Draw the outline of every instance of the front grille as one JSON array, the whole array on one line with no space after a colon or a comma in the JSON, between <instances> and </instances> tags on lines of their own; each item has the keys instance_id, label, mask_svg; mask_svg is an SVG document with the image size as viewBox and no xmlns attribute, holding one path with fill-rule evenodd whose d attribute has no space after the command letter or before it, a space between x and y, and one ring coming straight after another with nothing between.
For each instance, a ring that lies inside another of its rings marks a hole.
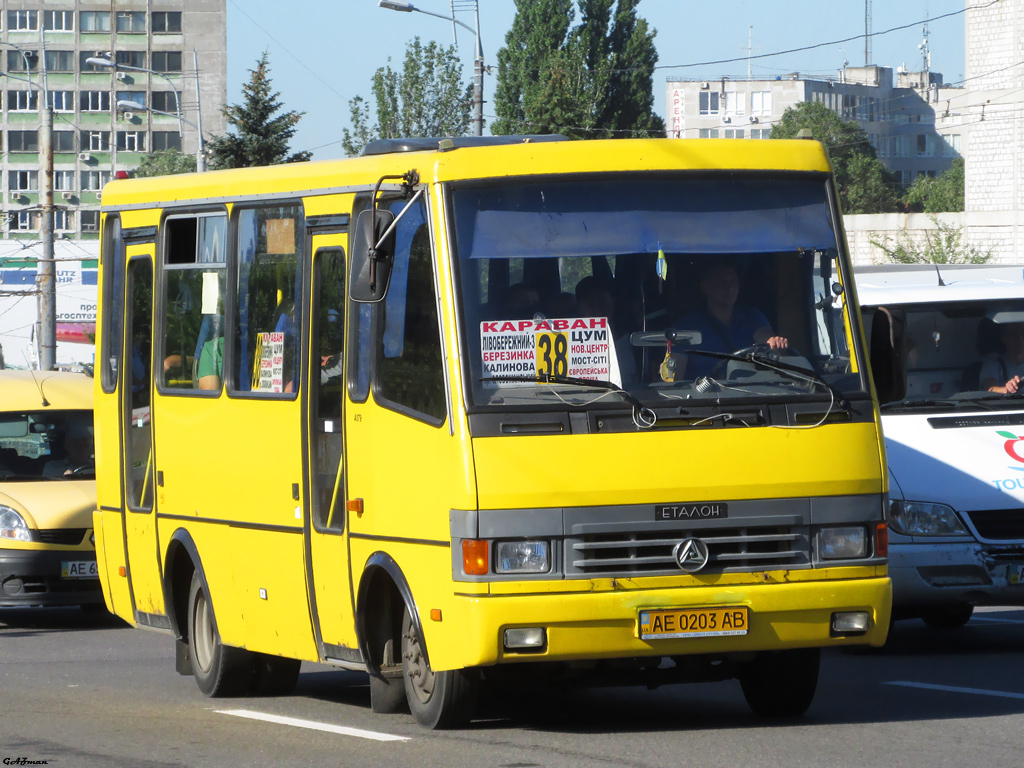
<instances>
[{"instance_id":1,"label":"front grille","mask_svg":"<svg viewBox=\"0 0 1024 768\"><path fill-rule=\"evenodd\" d=\"M1024 539L1024 509L1011 509L974 511L967 513L976 530L981 538L989 540L1019 540Z\"/></svg>"},{"instance_id":2,"label":"front grille","mask_svg":"<svg viewBox=\"0 0 1024 768\"><path fill-rule=\"evenodd\" d=\"M48 544L61 545L76 545L81 544L86 533L87 529L65 529L46 529L37 531L38 541Z\"/></svg>"},{"instance_id":3,"label":"front grille","mask_svg":"<svg viewBox=\"0 0 1024 768\"><path fill-rule=\"evenodd\" d=\"M710 562L700 573L716 573L787 568L802 568L811 567L809 526L789 526L755 526L732 528L708 528L672 531L627 531L611 533L587 534L567 539L565 553L566 573L571 576L608 577L631 575L661 575L682 573L674 558L673 550L680 541L690 537L698 538L708 545Z\"/></svg>"}]
</instances>

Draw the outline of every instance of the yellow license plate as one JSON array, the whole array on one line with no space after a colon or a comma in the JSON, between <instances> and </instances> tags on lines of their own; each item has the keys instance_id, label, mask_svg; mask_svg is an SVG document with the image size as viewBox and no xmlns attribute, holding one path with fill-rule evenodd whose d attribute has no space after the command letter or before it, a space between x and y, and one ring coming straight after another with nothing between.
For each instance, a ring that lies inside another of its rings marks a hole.
<instances>
[{"instance_id":1,"label":"yellow license plate","mask_svg":"<svg viewBox=\"0 0 1024 768\"><path fill-rule=\"evenodd\" d=\"M737 607L724 607L689 609L644 610L639 612L639 635L641 639L657 639L745 635L748 631L748 608L744 606Z\"/></svg>"}]
</instances>

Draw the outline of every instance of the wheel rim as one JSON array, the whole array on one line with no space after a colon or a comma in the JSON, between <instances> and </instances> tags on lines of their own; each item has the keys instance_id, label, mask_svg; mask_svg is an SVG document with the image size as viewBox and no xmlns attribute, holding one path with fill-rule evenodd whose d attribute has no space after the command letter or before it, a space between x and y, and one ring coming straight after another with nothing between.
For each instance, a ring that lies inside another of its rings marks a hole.
<instances>
[{"instance_id":1,"label":"wheel rim","mask_svg":"<svg viewBox=\"0 0 1024 768\"><path fill-rule=\"evenodd\" d=\"M435 677L426 660L416 628L410 622L410 627L403 637L403 656L405 664L405 672L411 688L419 702L425 704L429 702L434 689Z\"/></svg>"},{"instance_id":2,"label":"wheel rim","mask_svg":"<svg viewBox=\"0 0 1024 768\"><path fill-rule=\"evenodd\" d=\"M214 651L215 643L213 626L210 607L203 591L199 590L195 597L192 632L194 656L193 662L204 672L209 671Z\"/></svg>"}]
</instances>

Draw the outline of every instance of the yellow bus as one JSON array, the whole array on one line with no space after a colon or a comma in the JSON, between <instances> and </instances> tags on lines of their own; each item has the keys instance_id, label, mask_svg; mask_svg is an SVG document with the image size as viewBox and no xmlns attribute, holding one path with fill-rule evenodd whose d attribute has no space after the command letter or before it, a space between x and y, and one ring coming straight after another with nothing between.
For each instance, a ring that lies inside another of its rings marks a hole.
<instances>
[{"instance_id":1,"label":"yellow bus","mask_svg":"<svg viewBox=\"0 0 1024 768\"><path fill-rule=\"evenodd\" d=\"M114 182L104 189L96 414L98 505L94 523L107 608L131 623L175 637L178 669L210 696L290 690L303 660L368 671L373 711L409 710L426 728L453 727L472 717L480 681L584 677L649 684L738 678L754 712L802 714L815 694L821 647L883 644L891 614L885 528L887 489L883 443L832 176L822 145L809 141L638 140L571 142L558 137L380 140L353 159Z\"/></svg>"}]
</instances>

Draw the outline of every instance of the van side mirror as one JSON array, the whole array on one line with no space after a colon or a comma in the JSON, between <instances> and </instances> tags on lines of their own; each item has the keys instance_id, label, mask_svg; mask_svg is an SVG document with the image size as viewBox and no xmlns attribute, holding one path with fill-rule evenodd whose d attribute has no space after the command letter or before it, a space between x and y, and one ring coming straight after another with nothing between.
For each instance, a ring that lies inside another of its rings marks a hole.
<instances>
[{"instance_id":1,"label":"van side mirror","mask_svg":"<svg viewBox=\"0 0 1024 768\"><path fill-rule=\"evenodd\" d=\"M350 285L350 298L354 301L364 303L375 303L381 301L386 294L390 278L394 255L396 237L393 229L385 239L384 236L396 217L390 210L368 209L358 213L351 245L352 277Z\"/></svg>"},{"instance_id":2,"label":"van side mirror","mask_svg":"<svg viewBox=\"0 0 1024 768\"><path fill-rule=\"evenodd\" d=\"M904 310L877 307L872 311L869 338L869 355L872 375L880 404L904 399L906 395L907 369L906 352L907 347L906 324L906 314Z\"/></svg>"}]
</instances>

